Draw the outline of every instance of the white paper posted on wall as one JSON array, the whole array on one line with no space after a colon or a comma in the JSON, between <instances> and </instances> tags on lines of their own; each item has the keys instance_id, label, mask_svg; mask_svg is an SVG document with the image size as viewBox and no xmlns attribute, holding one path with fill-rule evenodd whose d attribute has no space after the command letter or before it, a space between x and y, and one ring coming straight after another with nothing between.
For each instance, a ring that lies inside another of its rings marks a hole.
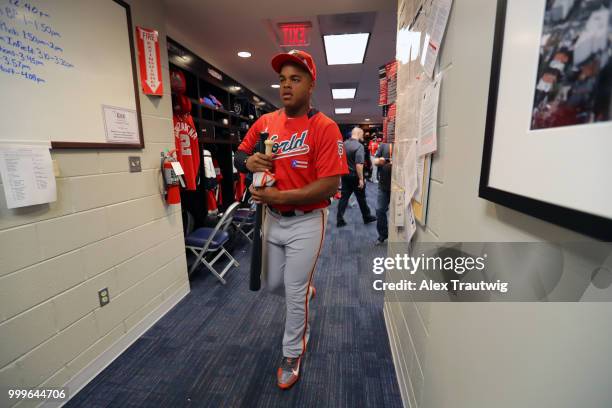
<instances>
[{"instance_id":1,"label":"white paper posted on wall","mask_svg":"<svg viewBox=\"0 0 612 408\"><path fill-rule=\"evenodd\" d=\"M440 91L440 87L442 75L438 75L425 89L422 96L421 107L419 118L418 145L418 157L437 151L437 136L438 110Z\"/></svg>"},{"instance_id":2,"label":"white paper posted on wall","mask_svg":"<svg viewBox=\"0 0 612 408\"><path fill-rule=\"evenodd\" d=\"M398 151L397 155L398 159L403 159L401 176L398 181L402 183L401 187L403 188L406 195L407 203L409 203L418 187L417 172L417 144L415 139L410 139L397 142L396 144Z\"/></svg>"},{"instance_id":3,"label":"white paper posted on wall","mask_svg":"<svg viewBox=\"0 0 612 408\"><path fill-rule=\"evenodd\" d=\"M0 170L6 202L9 209L53 202L57 200L57 192L52 161L48 146L32 145L0 145Z\"/></svg>"},{"instance_id":4,"label":"white paper posted on wall","mask_svg":"<svg viewBox=\"0 0 612 408\"><path fill-rule=\"evenodd\" d=\"M422 204L423 187L424 181L425 156L420 156L417 161L417 188L414 194L414 200L420 204Z\"/></svg>"},{"instance_id":5,"label":"white paper posted on wall","mask_svg":"<svg viewBox=\"0 0 612 408\"><path fill-rule=\"evenodd\" d=\"M403 191L398 191L395 195L394 206L395 204L394 215L394 220L397 227L404 227L405 207L405 195Z\"/></svg>"},{"instance_id":6,"label":"white paper posted on wall","mask_svg":"<svg viewBox=\"0 0 612 408\"><path fill-rule=\"evenodd\" d=\"M452 0L432 0L428 13L427 32L425 36L425 42L421 59L421 64L424 70L430 78L432 78L436 62L448 20L452 4Z\"/></svg>"},{"instance_id":7,"label":"white paper posted on wall","mask_svg":"<svg viewBox=\"0 0 612 408\"><path fill-rule=\"evenodd\" d=\"M412 207L413 206L409 205L406 210L407 214L407 219L408 223L407 224L404 228L405 234L405 238L406 242L410 242L416 231L416 223Z\"/></svg>"}]
</instances>

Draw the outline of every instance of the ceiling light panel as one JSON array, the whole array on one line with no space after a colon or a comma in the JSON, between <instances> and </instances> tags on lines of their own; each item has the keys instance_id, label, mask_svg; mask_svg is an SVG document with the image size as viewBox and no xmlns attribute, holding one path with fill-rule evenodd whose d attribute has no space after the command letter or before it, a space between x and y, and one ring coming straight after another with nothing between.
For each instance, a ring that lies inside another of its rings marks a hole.
<instances>
[{"instance_id":1,"label":"ceiling light panel","mask_svg":"<svg viewBox=\"0 0 612 408\"><path fill-rule=\"evenodd\" d=\"M363 63L370 33L358 33L356 34L328 35L323 35L328 66L329 65L354 64L359 64Z\"/></svg>"},{"instance_id":2,"label":"ceiling light panel","mask_svg":"<svg viewBox=\"0 0 612 408\"><path fill-rule=\"evenodd\" d=\"M347 88L343 89L332 89L332 95L333 99L352 99L355 97L356 89L354 88Z\"/></svg>"},{"instance_id":3,"label":"ceiling light panel","mask_svg":"<svg viewBox=\"0 0 612 408\"><path fill-rule=\"evenodd\" d=\"M352 110L352 108L335 108L335 113L338 114L350 114Z\"/></svg>"}]
</instances>

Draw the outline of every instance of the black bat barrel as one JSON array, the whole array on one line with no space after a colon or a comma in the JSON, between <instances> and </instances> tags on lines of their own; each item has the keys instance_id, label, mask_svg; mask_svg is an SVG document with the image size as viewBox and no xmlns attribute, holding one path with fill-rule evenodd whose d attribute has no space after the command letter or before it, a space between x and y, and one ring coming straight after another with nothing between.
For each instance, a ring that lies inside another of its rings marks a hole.
<instances>
[{"instance_id":1,"label":"black bat barrel","mask_svg":"<svg viewBox=\"0 0 612 408\"><path fill-rule=\"evenodd\" d=\"M249 287L251 291L258 291L261 287L262 254L262 250L263 246L262 242L263 238L263 228L262 230L263 213L264 209L262 204L256 204L256 212L255 227L253 235L253 244L251 256L250 279ZM268 137L268 132L261 132L259 141L256 147L256 151L260 153L265 153L265 141Z\"/></svg>"}]
</instances>

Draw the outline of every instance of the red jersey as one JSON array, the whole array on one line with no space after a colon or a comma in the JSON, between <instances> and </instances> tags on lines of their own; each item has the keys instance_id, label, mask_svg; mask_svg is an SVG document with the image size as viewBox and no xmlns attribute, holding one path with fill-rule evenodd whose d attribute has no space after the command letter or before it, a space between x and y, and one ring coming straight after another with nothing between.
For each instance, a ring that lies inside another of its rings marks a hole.
<instances>
[{"instance_id":1,"label":"red jersey","mask_svg":"<svg viewBox=\"0 0 612 408\"><path fill-rule=\"evenodd\" d=\"M262 116L251 127L238 149L248 154L253 154L260 132L267 131L269 135L269 139L275 142L272 149L273 161L273 170L276 180L276 187L280 190L289 190L301 188L321 178L340 175L348 174L348 167L341 133L336 123L325 115L312 109L308 114L298 118L288 118L283 109ZM294 210L309 211L320 208L326 208L329 204L328 199L317 203L302 205L274 205L280 211L289 211Z\"/></svg>"},{"instance_id":2,"label":"red jersey","mask_svg":"<svg viewBox=\"0 0 612 408\"><path fill-rule=\"evenodd\" d=\"M373 156L375 155L379 145L377 141L376 140L372 140L369 144L369 149L371 156Z\"/></svg>"},{"instance_id":3,"label":"red jersey","mask_svg":"<svg viewBox=\"0 0 612 408\"><path fill-rule=\"evenodd\" d=\"M196 179L200 162L197 134L193 120L190 114L180 115L173 115L175 144L177 153L177 157L184 171L184 178L187 190L196 190Z\"/></svg>"}]
</instances>

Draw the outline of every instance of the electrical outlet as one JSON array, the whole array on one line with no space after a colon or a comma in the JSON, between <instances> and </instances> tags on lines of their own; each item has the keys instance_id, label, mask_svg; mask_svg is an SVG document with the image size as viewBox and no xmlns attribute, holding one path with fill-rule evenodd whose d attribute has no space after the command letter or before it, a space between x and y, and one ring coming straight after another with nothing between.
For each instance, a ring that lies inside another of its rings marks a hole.
<instances>
[{"instance_id":1,"label":"electrical outlet","mask_svg":"<svg viewBox=\"0 0 612 408\"><path fill-rule=\"evenodd\" d=\"M110 297L109 293L108 288L104 288L104 289L99 290L98 294L99 296L99 302L101 307L105 306L106 305L110 302Z\"/></svg>"},{"instance_id":2,"label":"electrical outlet","mask_svg":"<svg viewBox=\"0 0 612 408\"><path fill-rule=\"evenodd\" d=\"M130 156L128 157L129 163L129 171L132 172L141 172L141 158L138 156Z\"/></svg>"}]
</instances>

